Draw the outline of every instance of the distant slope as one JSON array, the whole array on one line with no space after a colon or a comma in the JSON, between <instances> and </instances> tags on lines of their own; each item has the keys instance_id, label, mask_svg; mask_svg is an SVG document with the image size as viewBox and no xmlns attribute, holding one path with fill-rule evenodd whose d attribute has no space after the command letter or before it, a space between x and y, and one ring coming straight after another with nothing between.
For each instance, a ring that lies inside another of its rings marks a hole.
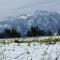
<instances>
[{"instance_id":1,"label":"distant slope","mask_svg":"<svg viewBox=\"0 0 60 60\"><path fill-rule=\"evenodd\" d=\"M5 18L3 22L2 20L0 23L0 32L4 30L4 28L9 28L10 30L12 26L13 27L17 29L17 31L20 31L22 35L25 35L28 29L30 29L31 26L37 26L41 29L47 30L51 30L54 34L55 31L56 33L59 27L60 29L60 14L56 12L51 12L39 10L37 10L37 11L32 14L33 15L27 15L29 14L25 15L21 15L16 17L12 17L10 16Z\"/></svg>"}]
</instances>

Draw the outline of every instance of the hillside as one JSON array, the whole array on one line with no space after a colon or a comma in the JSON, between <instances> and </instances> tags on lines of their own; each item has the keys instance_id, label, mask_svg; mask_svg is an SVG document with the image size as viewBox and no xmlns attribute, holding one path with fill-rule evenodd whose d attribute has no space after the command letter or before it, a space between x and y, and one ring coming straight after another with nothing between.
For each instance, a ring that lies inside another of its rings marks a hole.
<instances>
[{"instance_id":1,"label":"hillside","mask_svg":"<svg viewBox=\"0 0 60 60\"><path fill-rule=\"evenodd\" d=\"M0 24L0 32L5 30L3 29L6 28L11 29L13 27L17 29L17 31L18 31L23 35L25 35L28 30L33 26L37 26L41 29L46 30L44 31L50 30L53 32L51 33L56 33L60 27L60 14L56 12L51 12L40 10L38 10L33 13L31 14L33 15L28 15L30 14L16 16L15 17L9 16L4 18L4 21L1 21Z\"/></svg>"}]
</instances>

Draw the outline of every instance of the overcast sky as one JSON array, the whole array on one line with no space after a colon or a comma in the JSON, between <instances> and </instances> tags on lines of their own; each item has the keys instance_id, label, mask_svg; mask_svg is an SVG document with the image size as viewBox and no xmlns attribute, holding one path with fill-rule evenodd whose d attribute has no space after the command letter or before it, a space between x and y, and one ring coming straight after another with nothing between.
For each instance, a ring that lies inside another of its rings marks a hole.
<instances>
[{"instance_id":1,"label":"overcast sky","mask_svg":"<svg viewBox=\"0 0 60 60\"><path fill-rule=\"evenodd\" d=\"M35 11L37 9L43 10L54 11L60 12L60 0L0 0L0 18L2 18L6 16L12 16L21 14L30 13L33 11Z\"/></svg>"}]
</instances>

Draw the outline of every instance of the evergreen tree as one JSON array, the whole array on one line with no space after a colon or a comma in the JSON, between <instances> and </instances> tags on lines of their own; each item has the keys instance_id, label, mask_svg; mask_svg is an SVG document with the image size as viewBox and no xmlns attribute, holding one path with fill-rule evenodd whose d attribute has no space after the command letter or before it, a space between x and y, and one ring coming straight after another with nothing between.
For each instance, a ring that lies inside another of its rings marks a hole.
<instances>
[{"instance_id":1,"label":"evergreen tree","mask_svg":"<svg viewBox=\"0 0 60 60\"><path fill-rule=\"evenodd\" d=\"M51 31L49 30L47 33L48 36L52 36L53 35Z\"/></svg>"},{"instance_id":2,"label":"evergreen tree","mask_svg":"<svg viewBox=\"0 0 60 60\"><path fill-rule=\"evenodd\" d=\"M21 36L20 32L16 32L18 31L13 28L11 29L13 30L7 29L5 28L4 32L2 33L0 33L0 38L10 38L21 37Z\"/></svg>"},{"instance_id":3,"label":"evergreen tree","mask_svg":"<svg viewBox=\"0 0 60 60\"><path fill-rule=\"evenodd\" d=\"M28 30L27 35L28 36L44 36L45 35L45 31L43 30L41 30L37 27L31 27L31 30Z\"/></svg>"},{"instance_id":4,"label":"evergreen tree","mask_svg":"<svg viewBox=\"0 0 60 60\"><path fill-rule=\"evenodd\" d=\"M60 35L60 27L58 30L58 35Z\"/></svg>"}]
</instances>

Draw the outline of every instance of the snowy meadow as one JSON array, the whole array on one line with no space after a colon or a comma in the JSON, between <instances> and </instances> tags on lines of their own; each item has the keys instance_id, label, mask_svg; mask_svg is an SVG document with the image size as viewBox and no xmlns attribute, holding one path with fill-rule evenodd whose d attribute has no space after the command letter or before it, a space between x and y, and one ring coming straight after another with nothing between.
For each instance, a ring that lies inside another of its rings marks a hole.
<instances>
[{"instance_id":1,"label":"snowy meadow","mask_svg":"<svg viewBox=\"0 0 60 60\"><path fill-rule=\"evenodd\" d=\"M35 41L34 40L30 42L28 42L24 41L26 42L22 41L23 42L16 41L12 43L8 43L7 41L5 42L0 42L0 60L60 60L60 42L52 43L56 41L48 40L49 41L45 40L41 41L42 40L38 41L39 40ZM59 42L59 39L58 40ZM43 42L43 43L42 44L42 42ZM46 45L46 43L47 43L47 44Z\"/></svg>"}]
</instances>

